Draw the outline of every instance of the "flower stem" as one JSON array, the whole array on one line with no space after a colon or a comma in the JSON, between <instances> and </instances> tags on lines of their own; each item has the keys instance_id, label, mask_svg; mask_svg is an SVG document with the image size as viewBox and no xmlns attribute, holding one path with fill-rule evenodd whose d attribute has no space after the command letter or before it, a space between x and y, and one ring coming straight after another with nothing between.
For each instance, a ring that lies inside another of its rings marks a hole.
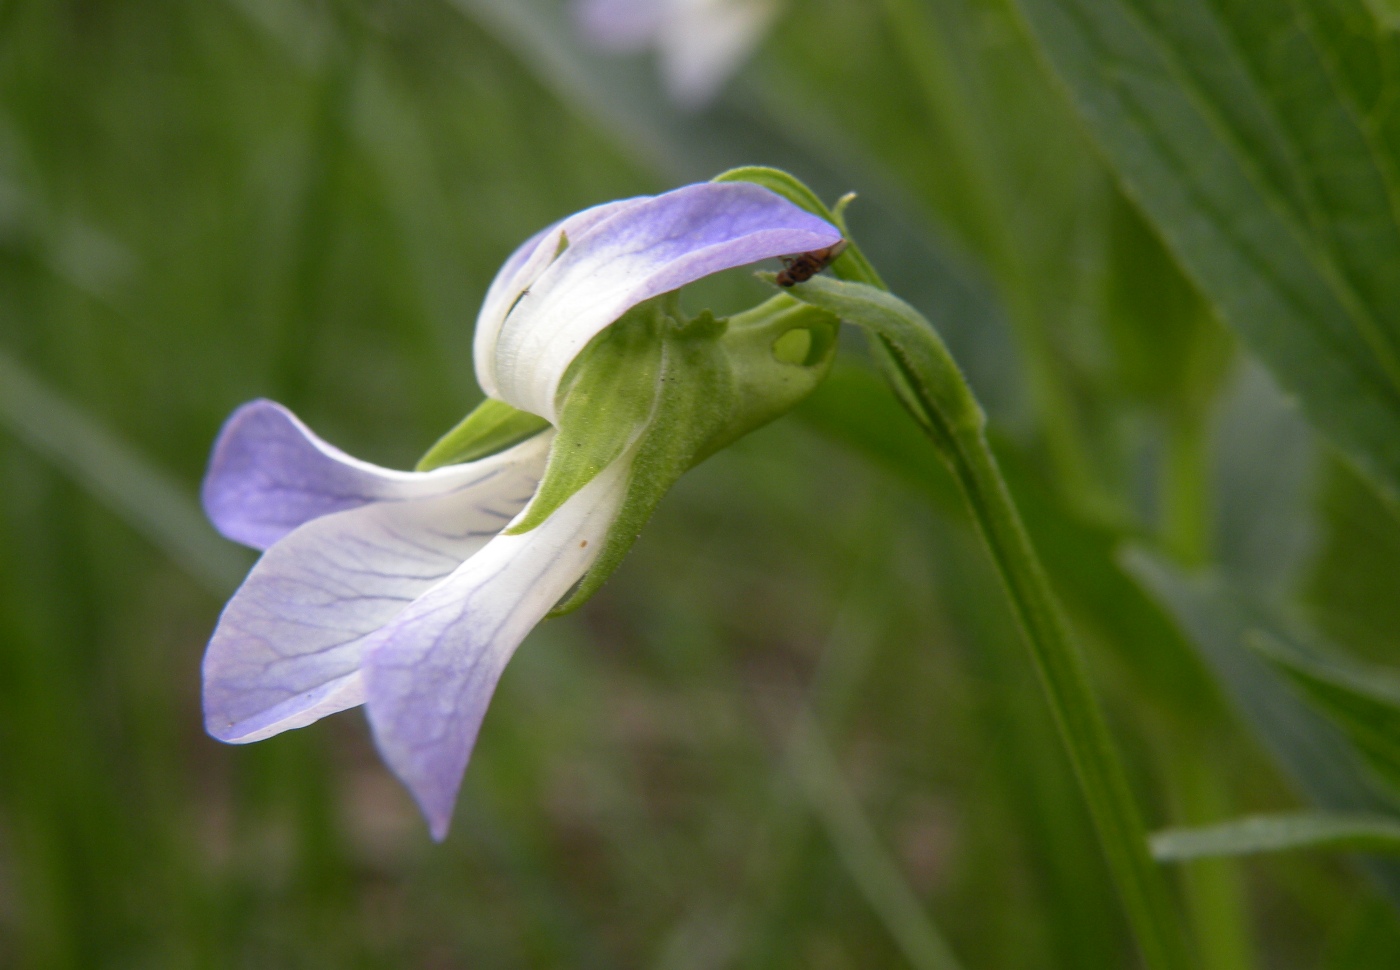
<instances>
[{"instance_id":1,"label":"flower stem","mask_svg":"<svg viewBox=\"0 0 1400 970\"><path fill-rule=\"evenodd\" d=\"M1146 831L1079 651L1069 636L1052 590L1023 526L984 433L958 434L946 456L969 504L975 522L1002 577L1090 811L1129 918L1149 968L1184 968L1193 966L1164 878L1149 856Z\"/></svg>"},{"instance_id":2,"label":"flower stem","mask_svg":"<svg viewBox=\"0 0 1400 970\"><path fill-rule=\"evenodd\" d=\"M974 521L1001 576L1080 786L1146 965L1153 970L1186 970L1195 964L1163 873L1150 857L1146 830L1087 672L986 437L984 414L936 331L912 307L875 285L818 278L789 290L794 295L865 329L871 336L872 351L897 395L940 451L963 491Z\"/></svg>"},{"instance_id":3,"label":"flower stem","mask_svg":"<svg viewBox=\"0 0 1400 970\"><path fill-rule=\"evenodd\" d=\"M1081 789L1146 966L1152 970L1188 970L1197 966L1164 876L1150 856L1146 829L1086 670L985 435L985 415L938 333L915 309L893 295L853 240L830 268L839 281L820 276L788 289L788 293L868 331L872 352L899 399L936 445L961 487L979 531L1002 578ZM749 166L721 174L716 181L747 181L760 184L836 224L849 240L843 210L854 196L847 196L831 209L795 177L776 169Z\"/></svg>"}]
</instances>

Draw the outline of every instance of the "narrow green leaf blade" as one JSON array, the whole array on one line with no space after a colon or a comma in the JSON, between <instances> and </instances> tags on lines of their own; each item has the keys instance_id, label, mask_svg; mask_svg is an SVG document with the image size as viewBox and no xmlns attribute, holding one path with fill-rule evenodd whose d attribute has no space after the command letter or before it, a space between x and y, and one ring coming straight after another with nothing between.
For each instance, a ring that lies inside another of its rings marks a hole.
<instances>
[{"instance_id":1,"label":"narrow green leaf blade","mask_svg":"<svg viewBox=\"0 0 1400 970\"><path fill-rule=\"evenodd\" d=\"M1279 622L1217 571L1191 575L1141 550L1130 550L1124 564L1169 609L1236 704L1241 714L1298 789L1320 808L1334 812L1389 815L1398 807L1374 781L1368 766L1343 733L1307 705L1280 675L1248 645L1261 629L1278 636L1287 636ZM1394 900L1400 900L1400 864L1376 861L1366 867Z\"/></svg>"},{"instance_id":2,"label":"narrow green leaf blade","mask_svg":"<svg viewBox=\"0 0 1400 970\"><path fill-rule=\"evenodd\" d=\"M1392 673L1348 660L1340 655L1306 654L1274 637L1260 633L1251 644L1302 689L1310 700L1334 719L1380 776L1400 794L1400 681Z\"/></svg>"},{"instance_id":3,"label":"narrow green leaf blade","mask_svg":"<svg viewBox=\"0 0 1400 970\"><path fill-rule=\"evenodd\" d=\"M1390 816L1317 812L1299 812L1251 816L1212 826L1163 830L1153 835L1151 841L1153 855L1160 861L1183 861L1197 858L1246 855L1297 849L1316 849L1381 854L1400 854L1400 821Z\"/></svg>"}]
</instances>

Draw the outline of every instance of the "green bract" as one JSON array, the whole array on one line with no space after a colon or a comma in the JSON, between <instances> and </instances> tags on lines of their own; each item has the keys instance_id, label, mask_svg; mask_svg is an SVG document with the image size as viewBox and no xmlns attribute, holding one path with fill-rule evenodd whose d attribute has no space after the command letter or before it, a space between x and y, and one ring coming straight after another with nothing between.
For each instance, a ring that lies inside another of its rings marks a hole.
<instances>
[{"instance_id":1,"label":"green bract","mask_svg":"<svg viewBox=\"0 0 1400 970\"><path fill-rule=\"evenodd\" d=\"M499 452L543 430L549 424L543 418L518 410L499 400L486 398L456 426L439 439L417 464L416 470L422 472L449 465L471 461Z\"/></svg>"}]
</instances>

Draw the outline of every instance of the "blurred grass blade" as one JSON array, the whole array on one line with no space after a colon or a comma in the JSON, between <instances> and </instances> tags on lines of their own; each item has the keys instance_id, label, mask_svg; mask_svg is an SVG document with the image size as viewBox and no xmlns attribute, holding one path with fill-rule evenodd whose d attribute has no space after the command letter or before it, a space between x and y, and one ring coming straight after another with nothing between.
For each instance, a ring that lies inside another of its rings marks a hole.
<instances>
[{"instance_id":1,"label":"blurred grass blade","mask_svg":"<svg viewBox=\"0 0 1400 970\"><path fill-rule=\"evenodd\" d=\"M1320 442L1292 402L1276 385L1263 367L1247 359L1231 381L1213 425L1211 499L1215 509L1212 525L1216 562L1251 596L1263 602L1278 602L1293 592L1313 552L1318 527L1311 501L1317 485Z\"/></svg>"},{"instance_id":2,"label":"blurred grass blade","mask_svg":"<svg viewBox=\"0 0 1400 970\"><path fill-rule=\"evenodd\" d=\"M858 888L896 942L909 965L919 970L958 970L962 966L925 911L879 839L852 792L848 788L815 720L805 711L800 714L789 745L789 766Z\"/></svg>"},{"instance_id":3,"label":"blurred grass blade","mask_svg":"<svg viewBox=\"0 0 1400 970\"><path fill-rule=\"evenodd\" d=\"M217 596L225 596L238 585L247 569L247 558L213 531L194 499L164 473L152 467L86 413L38 380L10 356L0 351L0 421L16 437L43 455Z\"/></svg>"},{"instance_id":4,"label":"blurred grass blade","mask_svg":"<svg viewBox=\"0 0 1400 970\"><path fill-rule=\"evenodd\" d=\"M1311 708L1248 644L1262 630L1286 639L1280 624L1219 573L1189 574L1141 550L1130 550L1124 557L1126 567L1164 603L1193 642L1263 744L1308 799L1323 809L1342 813L1395 814L1397 807L1375 783L1367 764L1342 733ZM1373 861L1365 866L1395 901L1400 904L1400 863Z\"/></svg>"},{"instance_id":5,"label":"blurred grass blade","mask_svg":"<svg viewBox=\"0 0 1400 970\"><path fill-rule=\"evenodd\" d=\"M1151 841L1153 855L1160 861L1171 862L1210 857L1243 855L1298 849L1318 849L1383 854L1400 854L1400 820L1388 816L1313 812L1250 816L1218 825L1164 830L1153 835Z\"/></svg>"},{"instance_id":6,"label":"blurred grass blade","mask_svg":"<svg viewBox=\"0 0 1400 970\"><path fill-rule=\"evenodd\" d=\"M1391 672L1352 662L1339 655L1307 654L1265 633L1252 638L1251 644L1302 689L1310 700L1334 719L1380 776L1400 793L1400 681Z\"/></svg>"},{"instance_id":7,"label":"blurred grass blade","mask_svg":"<svg viewBox=\"0 0 1400 970\"><path fill-rule=\"evenodd\" d=\"M1395 156L1400 108L1366 72L1400 53L1395 36L1380 37L1361 0L1303 0L1287 4L1228 4L1213 0L1018 0L1018 5L1113 166L1187 271L1288 392L1298 396L1308 417L1392 498L1400 496L1400 273L1400 230L1396 217L1400 178Z\"/></svg>"}]
</instances>

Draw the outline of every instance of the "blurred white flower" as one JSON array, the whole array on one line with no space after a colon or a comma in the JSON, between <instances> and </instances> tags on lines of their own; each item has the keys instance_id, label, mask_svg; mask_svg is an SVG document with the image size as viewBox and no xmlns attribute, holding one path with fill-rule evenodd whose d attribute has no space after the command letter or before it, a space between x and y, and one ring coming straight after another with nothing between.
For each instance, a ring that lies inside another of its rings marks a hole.
<instances>
[{"instance_id":1,"label":"blurred white flower","mask_svg":"<svg viewBox=\"0 0 1400 970\"><path fill-rule=\"evenodd\" d=\"M574 9L580 31L596 48L615 53L635 53L654 47L659 55L659 66L668 95L681 106L697 109L712 100L755 50L781 10L782 0L575 0Z\"/></svg>"}]
</instances>

